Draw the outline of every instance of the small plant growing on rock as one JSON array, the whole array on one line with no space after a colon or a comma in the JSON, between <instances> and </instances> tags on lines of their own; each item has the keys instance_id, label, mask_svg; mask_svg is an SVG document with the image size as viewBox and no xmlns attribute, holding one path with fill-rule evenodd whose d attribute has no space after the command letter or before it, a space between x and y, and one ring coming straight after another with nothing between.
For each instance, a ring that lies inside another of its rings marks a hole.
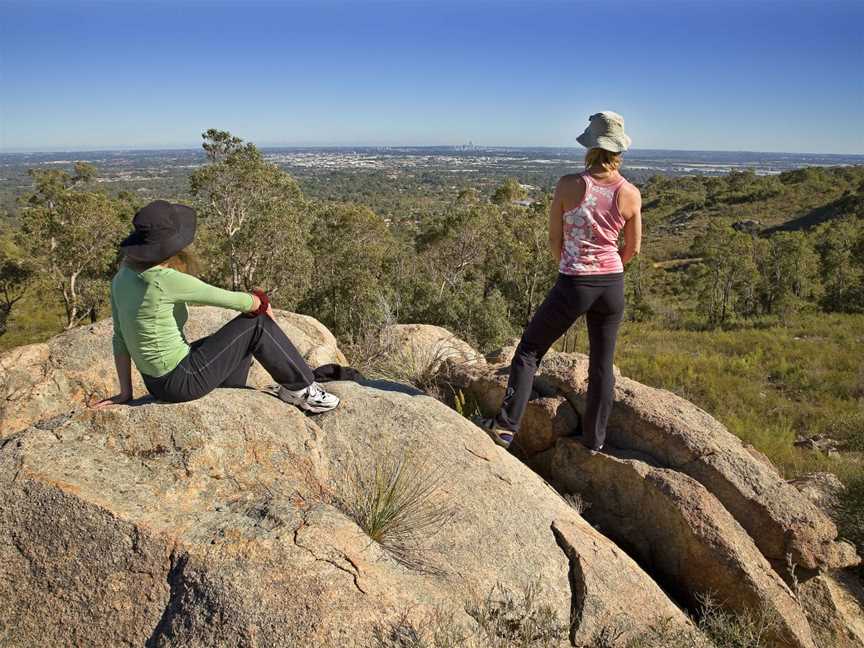
<instances>
[{"instance_id":1,"label":"small plant growing on rock","mask_svg":"<svg viewBox=\"0 0 864 648\"><path fill-rule=\"evenodd\" d=\"M602 628L591 648L718 648L704 635L695 628L689 631L684 630L667 620L656 625L625 637L627 625L617 624Z\"/></svg>"},{"instance_id":2,"label":"small plant growing on rock","mask_svg":"<svg viewBox=\"0 0 864 648\"><path fill-rule=\"evenodd\" d=\"M662 622L652 627L634 632L630 622L625 620L610 621L599 630L592 639L590 648L767 648L777 643L769 637L776 624L776 618L768 612L760 610L749 613L735 613L722 609L710 595L700 599L699 618L691 631L684 631L676 625Z\"/></svg>"},{"instance_id":3,"label":"small plant growing on rock","mask_svg":"<svg viewBox=\"0 0 864 648\"><path fill-rule=\"evenodd\" d=\"M590 503L585 500L580 493L571 493L563 495L563 498L571 508L575 510L580 516L590 507Z\"/></svg>"},{"instance_id":4,"label":"small plant growing on rock","mask_svg":"<svg viewBox=\"0 0 864 648\"><path fill-rule=\"evenodd\" d=\"M418 459L409 451L386 452L376 453L373 463L367 466L356 465L342 484L335 503L361 527L371 539L383 547L399 562L418 571L439 571L423 555L423 546L429 538L433 537L454 518L455 510L440 491L445 478L438 468Z\"/></svg>"},{"instance_id":5,"label":"small plant growing on rock","mask_svg":"<svg viewBox=\"0 0 864 648\"><path fill-rule=\"evenodd\" d=\"M481 411L479 405L473 395L465 393L462 389L454 389L453 400L453 409L462 416L470 420L477 416L481 415Z\"/></svg>"},{"instance_id":6,"label":"small plant growing on rock","mask_svg":"<svg viewBox=\"0 0 864 648\"><path fill-rule=\"evenodd\" d=\"M535 581L526 585L522 592L516 593L498 584L478 603L467 605L466 610L470 616L474 618L487 641L484 645L496 648L514 647L535 648L547 648L563 645L567 640L569 627L558 619L555 610L539 602L539 595L542 591L539 583Z\"/></svg>"},{"instance_id":7,"label":"small plant growing on rock","mask_svg":"<svg viewBox=\"0 0 864 648\"><path fill-rule=\"evenodd\" d=\"M471 633L454 619L454 615L439 609L418 619L414 619L409 611L404 611L398 616L388 622L375 624L373 631L374 648L473 648Z\"/></svg>"},{"instance_id":8,"label":"small plant growing on rock","mask_svg":"<svg viewBox=\"0 0 864 648\"><path fill-rule=\"evenodd\" d=\"M492 588L486 595L470 599L463 608L473 621L467 618L462 623L453 613L438 609L421 617L405 612L386 623L379 623L374 629L375 648L556 648L569 646L567 625L560 622L554 610L538 600L541 590L539 582L533 582L517 593L500 584Z\"/></svg>"},{"instance_id":9,"label":"small plant growing on rock","mask_svg":"<svg viewBox=\"0 0 864 648\"><path fill-rule=\"evenodd\" d=\"M707 595L700 599L699 627L717 648L762 648L773 644L769 639L771 632L776 628L777 622L776 618L766 610L756 610L746 613L735 613L722 609L711 596Z\"/></svg>"}]
</instances>

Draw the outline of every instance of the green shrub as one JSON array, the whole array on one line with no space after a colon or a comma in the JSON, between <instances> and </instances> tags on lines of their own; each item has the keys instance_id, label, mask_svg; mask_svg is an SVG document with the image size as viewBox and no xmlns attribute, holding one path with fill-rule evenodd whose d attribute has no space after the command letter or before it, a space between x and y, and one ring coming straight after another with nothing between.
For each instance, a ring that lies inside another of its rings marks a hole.
<instances>
[{"instance_id":1,"label":"green shrub","mask_svg":"<svg viewBox=\"0 0 864 648\"><path fill-rule=\"evenodd\" d=\"M482 414L479 404L475 396L470 393L466 394L462 389L455 389L453 397L453 408L462 416L470 420Z\"/></svg>"}]
</instances>

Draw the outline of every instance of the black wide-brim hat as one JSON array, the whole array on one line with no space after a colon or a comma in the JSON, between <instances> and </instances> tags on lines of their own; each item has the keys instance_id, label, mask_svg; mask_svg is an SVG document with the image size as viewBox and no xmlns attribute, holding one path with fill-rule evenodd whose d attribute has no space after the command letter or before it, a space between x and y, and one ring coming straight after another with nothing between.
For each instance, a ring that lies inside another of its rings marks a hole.
<instances>
[{"instance_id":1,"label":"black wide-brim hat","mask_svg":"<svg viewBox=\"0 0 864 648\"><path fill-rule=\"evenodd\" d=\"M147 263L158 263L173 256L193 242L196 230L196 211L190 207L161 200L157 200L138 210L133 219L134 231L119 244L127 256L134 260Z\"/></svg>"}]
</instances>

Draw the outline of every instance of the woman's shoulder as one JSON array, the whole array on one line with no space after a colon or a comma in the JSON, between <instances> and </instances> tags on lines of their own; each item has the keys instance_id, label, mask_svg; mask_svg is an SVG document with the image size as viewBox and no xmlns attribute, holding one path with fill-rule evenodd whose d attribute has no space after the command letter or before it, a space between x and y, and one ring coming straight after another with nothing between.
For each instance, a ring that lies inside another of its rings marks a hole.
<instances>
[{"instance_id":1,"label":"woman's shoulder","mask_svg":"<svg viewBox=\"0 0 864 648\"><path fill-rule=\"evenodd\" d=\"M582 172L575 174L568 174L560 177L557 186L557 193L563 198L575 198L578 202L585 190L585 183Z\"/></svg>"},{"instance_id":2,"label":"woman's shoulder","mask_svg":"<svg viewBox=\"0 0 864 648\"><path fill-rule=\"evenodd\" d=\"M584 184L584 172L568 174L566 174L560 177L558 182L559 186L566 186Z\"/></svg>"},{"instance_id":3,"label":"woman's shoulder","mask_svg":"<svg viewBox=\"0 0 864 648\"><path fill-rule=\"evenodd\" d=\"M637 187L625 179L618 191L617 204L618 210L628 221L632 215L641 211L641 193Z\"/></svg>"},{"instance_id":4,"label":"woman's shoulder","mask_svg":"<svg viewBox=\"0 0 864 648\"><path fill-rule=\"evenodd\" d=\"M634 199L641 198L641 193L638 187L622 176L623 180L619 190L622 196L629 197Z\"/></svg>"},{"instance_id":5,"label":"woman's shoulder","mask_svg":"<svg viewBox=\"0 0 864 648\"><path fill-rule=\"evenodd\" d=\"M183 285L195 280L192 276L171 268L159 266L154 266L141 274L142 278L149 282L157 285L163 288L169 288L174 286Z\"/></svg>"}]
</instances>

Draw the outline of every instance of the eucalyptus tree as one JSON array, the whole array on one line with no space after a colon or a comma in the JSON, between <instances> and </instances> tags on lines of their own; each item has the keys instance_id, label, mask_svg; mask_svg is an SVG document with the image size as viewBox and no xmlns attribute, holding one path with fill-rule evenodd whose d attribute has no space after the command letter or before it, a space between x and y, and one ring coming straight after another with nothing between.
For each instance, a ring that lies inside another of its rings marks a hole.
<instances>
[{"instance_id":1,"label":"eucalyptus tree","mask_svg":"<svg viewBox=\"0 0 864 648\"><path fill-rule=\"evenodd\" d=\"M256 146L224 131L211 129L203 133L203 148L209 161L190 176L190 187L200 218L200 245L205 248L209 273L214 281L228 284L232 290L249 290L257 286L265 287L282 307L291 308L299 302L309 287L311 275L311 256L307 245L306 232L310 223L307 214L307 204L296 181L286 172L267 160Z\"/></svg>"},{"instance_id":2,"label":"eucalyptus tree","mask_svg":"<svg viewBox=\"0 0 864 648\"><path fill-rule=\"evenodd\" d=\"M705 233L695 238L691 251L694 256L702 258L692 271L698 302L710 326L726 324L734 315L754 315L760 277L756 263L753 237L736 231L727 226L712 221Z\"/></svg>"},{"instance_id":3,"label":"eucalyptus tree","mask_svg":"<svg viewBox=\"0 0 864 648\"><path fill-rule=\"evenodd\" d=\"M762 279L760 302L765 313L786 316L796 311L808 300L815 296L819 290L818 271L818 257L809 238L801 232L780 232L773 235L768 239L757 241L759 249L757 261Z\"/></svg>"},{"instance_id":4,"label":"eucalyptus tree","mask_svg":"<svg viewBox=\"0 0 864 648\"><path fill-rule=\"evenodd\" d=\"M864 312L864 221L847 219L820 225L815 232L815 246L819 256L819 270L824 290L821 301L824 310L846 312Z\"/></svg>"},{"instance_id":5,"label":"eucalyptus tree","mask_svg":"<svg viewBox=\"0 0 864 648\"><path fill-rule=\"evenodd\" d=\"M302 310L312 313L340 336L356 341L366 332L391 319L393 298L392 289L395 283L394 271L400 246L391 234L385 222L367 207L345 203L323 202L314 204L311 214L316 224L311 233L310 244L314 254L314 280L301 306Z\"/></svg>"},{"instance_id":6,"label":"eucalyptus tree","mask_svg":"<svg viewBox=\"0 0 864 648\"><path fill-rule=\"evenodd\" d=\"M33 271L24 262L7 256L5 252L0 251L0 337L6 333L8 320L16 303L22 299L28 286Z\"/></svg>"},{"instance_id":7,"label":"eucalyptus tree","mask_svg":"<svg viewBox=\"0 0 864 648\"><path fill-rule=\"evenodd\" d=\"M102 192L86 190L86 186L95 177L96 169L87 163L76 163L73 174L57 169L29 171L34 183L34 190L22 198L21 225L18 241L30 261L39 284L37 289L46 289L59 297L65 313L65 329L72 328L88 317L93 319L107 298L107 276L117 257L117 244L128 228L127 216L117 203Z\"/></svg>"},{"instance_id":8,"label":"eucalyptus tree","mask_svg":"<svg viewBox=\"0 0 864 648\"><path fill-rule=\"evenodd\" d=\"M522 200L527 198L528 194L527 190L514 178L507 178L494 192L492 198L493 203L501 205L505 205L518 200Z\"/></svg>"}]
</instances>

